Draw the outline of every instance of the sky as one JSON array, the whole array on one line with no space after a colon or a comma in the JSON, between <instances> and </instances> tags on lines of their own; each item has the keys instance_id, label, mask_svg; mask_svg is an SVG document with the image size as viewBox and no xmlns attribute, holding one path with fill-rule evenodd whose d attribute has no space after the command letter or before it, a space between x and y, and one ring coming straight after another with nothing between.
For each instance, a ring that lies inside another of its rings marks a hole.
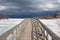
<instances>
[{"instance_id":1,"label":"sky","mask_svg":"<svg viewBox=\"0 0 60 40\"><path fill-rule=\"evenodd\" d=\"M20 15L25 16L23 15L27 16L30 15L31 17L32 13L34 15L38 14L36 15L40 14L39 15L43 14L41 15L45 14L41 12L48 11L60 11L60 0L0 0L0 15L16 15L14 16L18 15L22 16Z\"/></svg>"}]
</instances>

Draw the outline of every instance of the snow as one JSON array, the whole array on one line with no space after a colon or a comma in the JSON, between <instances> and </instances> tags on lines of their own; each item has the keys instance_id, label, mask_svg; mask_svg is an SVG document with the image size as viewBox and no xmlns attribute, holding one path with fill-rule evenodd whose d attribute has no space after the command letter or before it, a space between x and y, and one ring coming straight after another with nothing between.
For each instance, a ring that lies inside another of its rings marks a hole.
<instances>
[{"instance_id":1,"label":"snow","mask_svg":"<svg viewBox=\"0 0 60 40\"><path fill-rule=\"evenodd\" d=\"M45 25L53 32L59 37L60 37L60 19L38 19Z\"/></svg>"},{"instance_id":2,"label":"snow","mask_svg":"<svg viewBox=\"0 0 60 40\"><path fill-rule=\"evenodd\" d=\"M5 19L1 19L3 20L0 20L0 35L4 33L15 26L23 21L25 19L7 19L9 20Z\"/></svg>"}]
</instances>

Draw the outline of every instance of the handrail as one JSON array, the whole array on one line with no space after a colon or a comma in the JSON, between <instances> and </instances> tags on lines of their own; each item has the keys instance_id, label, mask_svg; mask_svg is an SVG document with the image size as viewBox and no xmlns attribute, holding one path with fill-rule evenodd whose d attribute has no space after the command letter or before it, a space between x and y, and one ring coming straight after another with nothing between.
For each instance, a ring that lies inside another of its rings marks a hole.
<instances>
[{"instance_id":1,"label":"handrail","mask_svg":"<svg viewBox=\"0 0 60 40\"><path fill-rule=\"evenodd\" d=\"M36 20L42 25L43 29L47 31L47 32L52 38L52 39L56 40L60 40L60 37L59 37L53 32L45 25L40 21L38 20L40 19L34 19Z\"/></svg>"},{"instance_id":2,"label":"handrail","mask_svg":"<svg viewBox=\"0 0 60 40\"><path fill-rule=\"evenodd\" d=\"M20 25L24 22L26 21L26 19L22 21L22 22L18 24L14 27L1 35L0 36L0 40L4 40L8 39L6 37L10 36L8 35L14 32L13 31L17 29L19 26ZM3 39L3 38L4 38L5 39Z\"/></svg>"},{"instance_id":3,"label":"handrail","mask_svg":"<svg viewBox=\"0 0 60 40\"><path fill-rule=\"evenodd\" d=\"M46 25L43 24L39 19L36 19L36 18L32 18L32 23L31 24L32 24L32 33L31 34L32 34L32 37L34 33L36 34L36 40L38 40L38 36L40 38L40 36L42 36L41 39L44 39L44 40L46 39L47 40L49 39L46 37L46 35L45 35L45 30L47 32L47 34L49 34L52 37L53 40L60 40L60 38L54 32L52 32L52 30L50 30ZM27 19L23 20L21 23L17 24L16 26L6 32L4 34L0 35L0 40L6 40L9 35L12 34L13 36L12 36L12 40L14 40L14 34L13 34L14 30L18 31L18 29L20 25L23 24L23 26L26 26L24 25L26 23ZM43 34L40 34L39 31L42 31ZM33 27L35 27L35 31L33 31L34 28ZM39 29L37 29L37 27L40 28L40 30ZM42 37L45 37L45 38L42 38ZM32 38L31 40L33 40ZM40 25L42 25L40 26ZM24 23L24 24L23 24Z\"/></svg>"},{"instance_id":4,"label":"handrail","mask_svg":"<svg viewBox=\"0 0 60 40\"><path fill-rule=\"evenodd\" d=\"M33 19L32 18L32 40L34 39L39 40L45 40L47 38L43 35L45 34L42 32L40 25L41 26L38 22L39 21L37 21ZM33 31L34 28L36 30ZM34 36L35 36L35 37L34 38Z\"/></svg>"}]
</instances>

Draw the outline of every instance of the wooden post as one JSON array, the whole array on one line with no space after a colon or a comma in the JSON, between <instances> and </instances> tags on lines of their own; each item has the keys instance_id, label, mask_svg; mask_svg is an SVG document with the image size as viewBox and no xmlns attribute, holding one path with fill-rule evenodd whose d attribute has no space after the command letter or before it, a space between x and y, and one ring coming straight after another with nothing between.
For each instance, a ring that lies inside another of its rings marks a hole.
<instances>
[{"instance_id":1,"label":"wooden post","mask_svg":"<svg viewBox=\"0 0 60 40\"><path fill-rule=\"evenodd\" d=\"M12 32L12 40L14 40L14 32Z\"/></svg>"},{"instance_id":2,"label":"wooden post","mask_svg":"<svg viewBox=\"0 0 60 40\"><path fill-rule=\"evenodd\" d=\"M17 40L17 27L16 29L16 40Z\"/></svg>"},{"instance_id":3,"label":"wooden post","mask_svg":"<svg viewBox=\"0 0 60 40\"><path fill-rule=\"evenodd\" d=\"M5 37L1 40L7 40L7 37Z\"/></svg>"}]
</instances>

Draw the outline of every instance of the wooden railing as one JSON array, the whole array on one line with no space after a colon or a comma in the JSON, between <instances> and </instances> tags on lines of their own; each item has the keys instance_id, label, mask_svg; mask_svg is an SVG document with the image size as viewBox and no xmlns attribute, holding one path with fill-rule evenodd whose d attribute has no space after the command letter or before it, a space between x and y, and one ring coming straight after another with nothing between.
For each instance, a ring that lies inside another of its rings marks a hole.
<instances>
[{"instance_id":1,"label":"wooden railing","mask_svg":"<svg viewBox=\"0 0 60 40\"><path fill-rule=\"evenodd\" d=\"M39 27L41 31L40 34L42 31L42 34L38 37L42 36L40 37L43 37L44 40L48 40L49 38L47 37L50 37L50 40L60 40L60 36L59 38L54 32L51 31L53 30L51 30L45 25L41 22L40 21L39 19L31 19L35 21L35 23L39 23L37 25L39 24ZM39 33L38 32L38 34L39 34Z\"/></svg>"},{"instance_id":2,"label":"wooden railing","mask_svg":"<svg viewBox=\"0 0 60 40\"><path fill-rule=\"evenodd\" d=\"M46 36L44 34L42 27L39 22L35 19L30 20L32 21L32 40L47 40Z\"/></svg>"},{"instance_id":3,"label":"wooden railing","mask_svg":"<svg viewBox=\"0 0 60 40\"><path fill-rule=\"evenodd\" d=\"M31 36L31 40L48 40L48 36L52 37L51 38L51 40L60 40L60 39L54 32L53 33L51 29L50 31L50 29L45 26L47 25L45 25L38 20L39 19L32 19L34 18L30 19L31 20L32 28ZM22 40L20 38L22 37L18 36L22 34L23 31L24 32L25 27L23 27L27 25L27 20L29 19L27 19L25 20L11 29L4 33L5 34L0 35L0 40L8 40L8 38L11 34L11 39L14 40ZM20 31L21 33L19 33Z\"/></svg>"},{"instance_id":4,"label":"wooden railing","mask_svg":"<svg viewBox=\"0 0 60 40\"><path fill-rule=\"evenodd\" d=\"M25 28L23 27L27 25L27 23L26 25L27 20L28 19L24 20L19 24L18 24L14 27L1 35L0 36L0 40L8 40L9 36L11 36L11 39L14 40L18 40L19 36L19 32L21 32L22 33Z\"/></svg>"}]
</instances>

